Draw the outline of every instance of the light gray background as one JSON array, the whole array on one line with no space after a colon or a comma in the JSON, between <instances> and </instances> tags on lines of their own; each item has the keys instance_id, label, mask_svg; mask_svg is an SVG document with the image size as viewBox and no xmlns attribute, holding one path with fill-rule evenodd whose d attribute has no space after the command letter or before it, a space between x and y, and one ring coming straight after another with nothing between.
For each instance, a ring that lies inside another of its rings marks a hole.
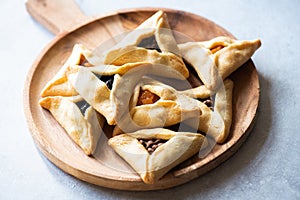
<instances>
[{"instance_id":1,"label":"light gray background","mask_svg":"<svg viewBox=\"0 0 300 200\"><path fill-rule=\"evenodd\" d=\"M228 30L241 39L261 38L262 46L253 58L260 75L261 93L257 122L249 138L235 155L222 165L203 176L185 185L164 191L148 192L132 192L118 191L94 186L78 180L64 173L48 161L36 148L29 133L23 112L22 92L26 75L32 63L44 47L55 37L33 20L26 11L24 5L24 0L0 0L1 40L0 48L1 62L0 84L1 98L0 108L1 112L0 127L0 199L139 199L191 199L300 199L300 95L300 59L300 1L294 0L256 0L241 1L227 0L200 1L192 0L154 0L150 1L134 0L125 1L121 0L76 0L87 15L103 14L121 8L144 7L168 7L192 12L214 21Z\"/></svg>"}]
</instances>

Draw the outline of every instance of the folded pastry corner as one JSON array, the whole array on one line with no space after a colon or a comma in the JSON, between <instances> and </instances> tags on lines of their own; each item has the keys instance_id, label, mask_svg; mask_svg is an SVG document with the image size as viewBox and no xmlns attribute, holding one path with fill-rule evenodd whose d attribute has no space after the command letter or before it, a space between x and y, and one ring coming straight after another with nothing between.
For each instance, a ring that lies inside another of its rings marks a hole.
<instances>
[{"instance_id":1,"label":"folded pastry corner","mask_svg":"<svg viewBox=\"0 0 300 200\"><path fill-rule=\"evenodd\" d=\"M123 134L110 138L108 142L111 147L138 173L143 181L148 184L152 184L156 182L174 167L197 153L207 145L205 137L201 134L185 132L176 132L162 128L157 128L153 129L144 129L131 133Z\"/></svg>"},{"instance_id":2,"label":"folded pastry corner","mask_svg":"<svg viewBox=\"0 0 300 200\"><path fill-rule=\"evenodd\" d=\"M211 90L216 90L223 80L240 67L248 60L249 60L256 50L261 46L261 42L259 39L251 40L235 40L224 36L220 36L215 38L208 41L198 42L189 42L177 45L178 46L183 57L195 70L198 75L206 87Z\"/></svg>"},{"instance_id":3,"label":"folded pastry corner","mask_svg":"<svg viewBox=\"0 0 300 200\"><path fill-rule=\"evenodd\" d=\"M50 111L51 113L57 121L65 130L70 137L87 155L91 155L95 150L100 136L102 132L102 127L104 123L104 118L96 113L94 109L84 102L82 98L78 96L74 97L68 97L54 96L52 97L47 97L40 99L39 103L42 107Z\"/></svg>"},{"instance_id":4,"label":"folded pastry corner","mask_svg":"<svg viewBox=\"0 0 300 200\"><path fill-rule=\"evenodd\" d=\"M211 52L207 49L203 47L200 43L194 42L188 42L186 43L178 45L182 55L182 57L191 65L189 66L193 67L198 76L206 87L211 90L213 90L217 88L219 75L218 73L216 64L215 64L213 59L211 56Z\"/></svg>"},{"instance_id":5,"label":"folded pastry corner","mask_svg":"<svg viewBox=\"0 0 300 200\"><path fill-rule=\"evenodd\" d=\"M161 65L161 67L163 67L167 66L172 68L179 72L182 76L186 78L189 76L189 72L184 63L181 57L169 52L159 52L155 50L151 50L139 47L133 47L131 48L123 49L121 54L113 58L110 63L107 63L107 64L120 66L129 63L146 62L154 64Z\"/></svg>"},{"instance_id":6,"label":"folded pastry corner","mask_svg":"<svg viewBox=\"0 0 300 200\"><path fill-rule=\"evenodd\" d=\"M227 139L229 135L232 122L232 105L233 89L234 85L233 81L228 78L224 80L224 91L219 91L217 92L215 97L214 112L219 114L216 118L222 119L223 123L222 124L224 125L218 135L213 135L213 136L217 142L217 143L221 144L225 142ZM214 126L214 122L212 122L212 126Z\"/></svg>"},{"instance_id":7,"label":"folded pastry corner","mask_svg":"<svg viewBox=\"0 0 300 200\"><path fill-rule=\"evenodd\" d=\"M70 137L87 155L93 154L95 150L105 122L115 128L108 142L112 149L134 169L145 183L152 184L156 182L177 165L188 159L208 146L208 140L213 140L219 144L225 143L229 137L232 121L233 81L227 77L245 63L261 45L261 40L237 40L222 36L207 41L197 42L189 42L178 45L169 24L166 13L158 11L128 34L116 45L104 52L99 56L82 45L76 44L73 49L71 55L56 75L46 84L41 93L40 105L49 111ZM171 131L182 122L190 126L187 130L194 130L199 133ZM182 85L187 82L186 87L171 87L171 79ZM184 88L180 92L178 88Z\"/></svg>"},{"instance_id":8,"label":"folded pastry corner","mask_svg":"<svg viewBox=\"0 0 300 200\"><path fill-rule=\"evenodd\" d=\"M213 98L214 100L210 109L204 102L199 102L199 105L203 113L197 118L193 118L187 119L184 123L192 127L196 128L200 131L205 133L212 138L219 144L225 143L227 139L230 132L231 125L232 121L232 104L233 88L234 84L233 81L228 78L224 80L224 87L219 87L219 88Z\"/></svg>"},{"instance_id":9,"label":"folded pastry corner","mask_svg":"<svg viewBox=\"0 0 300 200\"><path fill-rule=\"evenodd\" d=\"M230 39L223 37L218 37L214 39L213 40L208 47L212 51L214 59L214 61L223 80L240 67L247 61L248 61L255 52L261 45L261 41L259 39L249 40L236 40ZM219 50L214 52L214 48L215 49L219 47L220 48Z\"/></svg>"},{"instance_id":10,"label":"folded pastry corner","mask_svg":"<svg viewBox=\"0 0 300 200\"><path fill-rule=\"evenodd\" d=\"M112 125L115 123L110 97L111 92L107 82L105 82L100 79L93 73L89 70L84 68L82 68L77 72L68 74L68 77L69 81L81 97L90 105L102 115L104 116L109 124ZM109 78L110 82L114 81L114 76L110 76ZM110 85L114 83L110 83L109 83Z\"/></svg>"},{"instance_id":11,"label":"folded pastry corner","mask_svg":"<svg viewBox=\"0 0 300 200\"><path fill-rule=\"evenodd\" d=\"M67 73L68 81L80 96L85 100L96 110L106 118L108 124L115 125L127 110L130 103L130 96L134 93L134 89L143 76L147 74L161 74L172 77L181 77L181 75L177 73L171 68L166 67L162 69L158 66L147 63L138 63L129 63L118 67L110 65L101 65L93 67L87 67L73 66L73 71Z\"/></svg>"},{"instance_id":12,"label":"folded pastry corner","mask_svg":"<svg viewBox=\"0 0 300 200\"><path fill-rule=\"evenodd\" d=\"M86 61L85 55L89 55L92 53L86 48L80 44L75 44L74 46L71 54L65 63L57 73L45 86L41 92L41 97L52 96L75 96L79 94L76 91L72 86L68 80L67 75L68 72L72 70L72 66L75 65L84 64Z\"/></svg>"},{"instance_id":13,"label":"folded pastry corner","mask_svg":"<svg viewBox=\"0 0 300 200\"><path fill-rule=\"evenodd\" d=\"M149 78L145 78L141 79L133 73L129 78L120 78L114 89L113 97L116 112L118 128L114 131L114 135L121 133L121 131L130 132L140 129L150 128L165 127L177 124L186 119L201 116L202 111L198 101L179 92L170 86ZM130 95L126 97L123 91L127 91ZM130 79L132 83L124 83ZM135 89L137 84L139 84L139 89ZM130 99L130 96L135 97Z\"/></svg>"},{"instance_id":14,"label":"folded pastry corner","mask_svg":"<svg viewBox=\"0 0 300 200\"><path fill-rule=\"evenodd\" d=\"M169 25L168 21L167 16L164 12L160 10L153 15L145 21L135 29L127 34L124 39L119 42L119 43L108 50L103 55L105 64L116 65L122 65L127 63L142 62L149 62L154 64L167 65L175 69L179 72L186 78L189 76L189 72L184 63L181 57L180 52L175 39Z\"/></svg>"}]
</instances>

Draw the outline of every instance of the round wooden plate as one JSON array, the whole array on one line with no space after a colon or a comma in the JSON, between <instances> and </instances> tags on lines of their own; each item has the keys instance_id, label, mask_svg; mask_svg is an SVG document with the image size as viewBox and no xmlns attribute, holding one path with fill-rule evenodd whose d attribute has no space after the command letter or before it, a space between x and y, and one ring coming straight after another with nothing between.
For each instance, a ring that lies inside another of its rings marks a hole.
<instances>
[{"instance_id":1,"label":"round wooden plate","mask_svg":"<svg viewBox=\"0 0 300 200\"><path fill-rule=\"evenodd\" d=\"M155 8L135 9L121 11L112 14L91 19L84 16L71 0L65 1L53 0L45 1L29 0L27 4L28 11L39 21L54 33L59 34L46 48L35 62L28 75L24 91L24 107L29 127L35 142L44 155L52 162L65 172L87 182L101 186L125 190L155 190L168 188L182 184L196 178L219 165L237 151L251 130L257 110L259 98L259 83L258 74L251 59L229 77L235 82L233 101L233 121L230 135L228 141L222 145L216 145L206 157L200 158L196 155L184 163L172 170L154 185L144 184L135 172L106 145L107 137L101 137L95 157L88 157L83 152L68 136L50 113L39 106L40 92L47 82L52 78L62 65L69 55L74 44L81 43L92 49L113 36L134 28L159 9ZM163 9L167 13L171 28L188 36L197 41L207 40L217 36L223 35L233 37L229 32L212 22L197 15L177 10ZM63 8L62 2L68 4L68 8L73 9L73 13L63 14ZM78 16L75 20L73 15ZM65 17L63 21L60 17Z\"/></svg>"}]
</instances>

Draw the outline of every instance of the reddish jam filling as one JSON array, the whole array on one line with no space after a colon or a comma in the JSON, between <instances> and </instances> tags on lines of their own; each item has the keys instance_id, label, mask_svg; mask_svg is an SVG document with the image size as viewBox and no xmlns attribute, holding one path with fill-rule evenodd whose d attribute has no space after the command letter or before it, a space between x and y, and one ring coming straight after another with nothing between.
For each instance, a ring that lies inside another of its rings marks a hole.
<instances>
[{"instance_id":1,"label":"reddish jam filling","mask_svg":"<svg viewBox=\"0 0 300 200\"><path fill-rule=\"evenodd\" d=\"M86 58L82 55L81 55L79 63L79 65L87 67L89 67L94 66L92 64L88 62Z\"/></svg>"},{"instance_id":2,"label":"reddish jam filling","mask_svg":"<svg viewBox=\"0 0 300 200\"><path fill-rule=\"evenodd\" d=\"M160 97L153 93L148 90L141 90L138 98L137 106L148 104L152 104L154 103L160 99Z\"/></svg>"},{"instance_id":3,"label":"reddish jam filling","mask_svg":"<svg viewBox=\"0 0 300 200\"><path fill-rule=\"evenodd\" d=\"M213 54L222 49L223 48L225 47L220 45L219 45L217 46L216 46L210 49L210 50Z\"/></svg>"}]
</instances>

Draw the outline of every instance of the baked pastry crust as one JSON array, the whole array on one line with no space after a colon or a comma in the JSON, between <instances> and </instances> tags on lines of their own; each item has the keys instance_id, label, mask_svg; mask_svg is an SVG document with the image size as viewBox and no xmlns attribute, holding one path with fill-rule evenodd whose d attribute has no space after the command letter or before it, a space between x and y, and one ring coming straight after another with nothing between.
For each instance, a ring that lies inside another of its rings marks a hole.
<instances>
[{"instance_id":1,"label":"baked pastry crust","mask_svg":"<svg viewBox=\"0 0 300 200\"><path fill-rule=\"evenodd\" d=\"M88 57L92 53L86 48L80 44L75 44L74 46L71 54L65 63L55 76L47 83L41 92L41 96L43 97L50 96L75 96L79 94L76 91L72 86L68 80L67 74L71 71L73 70L72 67L73 65L77 65L81 63L82 59L86 56Z\"/></svg>"},{"instance_id":2,"label":"baked pastry crust","mask_svg":"<svg viewBox=\"0 0 300 200\"><path fill-rule=\"evenodd\" d=\"M126 132L131 132L139 129L161 127L167 127L181 122L186 119L198 117L202 114L201 105L206 106L201 102L199 101L180 93L172 87L149 78L143 78L142 80L134 73L131 75L126 73L127 78L119 78L114 89L116 93L124 93L121 91L132 91L133 95L123 96L118 94L114 94L114 98L116 111L116 116L119 116L117 126L114 130L113 135L117 135ZM141 105L137 106L137 97L140 90L147 90L158 96L160 99L153 104ZM130 82L135 84L124 83L128 80L132 80ZM130 96L133 96L131 103L130 101Z\"/></svg>"},{"instance_id":3,"label":"baked pastry crust","mask_svg":"<svg viewBox=\"0 0 300 200\"><path fill-rule=\"evenodd\" d=\"M217 89L224 79L229 76L232 72L236 70L246 62L254 53L261 45L260 40L235 40L224 36L220 36L211 40L202 42L190 42L178 45L183 58L189 62L193 67L204 84L208 89L213 90ZM213 49L220 46L220 50L214 52Z\"/></svg>"},{"instance_id":4,"label":"baked pastry crust","mask_svg":"<svg viewBox=\"0 0 300 200\"><path fill-rule=\"evenodd\" d=\"M194 69L201 80L208 89L213 90L217 87L218 72L215 64L212 58L211 57L211 52L200 44L196 42L188 42L186 43L178 45L182 55L182 56Z\"/></svg>"},{"instance_id":5,"label":"baked pastry crust","mask_svg":"<svg viewBox=\"0 0 300 200\"><path fill-rule=\"evenodd\" d=\"M220 87L215 95L214 106L214 110L209 109L205 104L198 104L201 106L202 114L196 119L190 119L183 122L187 124L192 127L198 128L198 130L205 133L209 136L213 138L216 142L221 144L225 142L229 134L232 120L232 99L234 83L229 79L224 79L224 87Z\"/></svg>"},{"instance_id":6,"label":"baked pastry crust","mask_svg":"<svg viewBox=\"0 0 300 200\"><path fill-rule=\"evenodd\" d=\"M207 146L207 142L204 136L196 133L182 132L174 132L170 130L161 128L156 128L154 129L146 129L137 131L132 133L122 134L109 139L108 143L123 159L131 165L140 176L145 183L154 183L175 166L189 158ZM159 146L151 155L137 139L154 139L152 138L167 140L164 144Z\"/></svg>"},{"instance_id":7,"label":"baked pastry crust","mask_svg":"<svg viewBox=\"0 0 300 200\"><path fill-rule=\"evenodd\" d=\"M161 66L154 65L146 63L129 63L118 68L113 66L106 66L89 67L73 66L73 70L67 73L68 79L72 86L79 93L81 97L106 118L108 124L113 125L116 123L128 108L129 102L135 86L143 75L148 74L162 75L169 77L175 77L179 78L182 77L180 73L176 73L175 69L165 66L162 70ZM102 81L94 74L101 75L114 75L114 79L111 91L103 81Z\"/></svg>"},{"instance_id":8,"label":"baked pastry crust","mask_svg":"<svg viewBox=\"0 0 300 200\"><path fill-rule=\"evenodd\" d=\"M120 66L129 63L145 62L153 64L161 65L161 67L167 66L171 67L180 73L185 78L189 77L189 72L184 63L181 57L175 55L175 54L168 52L161 52L161 53L155 50L151 50L139 47L125 47L125 49L122 49L122 53L121 54L113 58L111 62L106 64Z\"/></svg>"},{"instance_id":9,"label":"baked pastry crust","mask_svg":"<svg viewBox=\"0 0 300 200\"><path fill-rule=\"evenodd\" d=\"M116 65L120 66L127 63L144 62L148 62L154 64L166 65L173 68L182 74L186 79L189 75L189 72L184 63L182 59L175 39L169 25L166 14L162 11L158 11L139 26L134 30L127 34L123 40L113 47L106 52L105 52L101 62L100 60L98 64L105 63L103 64ZM154 37L159 49L161 52L155 50L151 50L139 47L138 46L142 40L153 36Z\"/></svg>"},{"instance_id":10,"label":"baked pastry crust","mask_svg":"<svg viewBox=\"0 0 300 200\"><path fill-rule=\"evenodd\" d=\"M181 91L177 91L182 94L183 94L192 98L199 99L204 99L209 97L213 95L214 93L214 91L209 90L205 85L201 85L199 86L194 88L188 89Z\"/></svg>"},{"instance_id":11,"label":"baked pastry crust","mask_svg":"<svg viewBox=\"0 0 300 200\"><path fill-rule=\"evenodd\" d=\"M127 49L131 49L133 47L137 47L143 39L148 38L154 36L156 41L159 48L162 52L171 53L178 55L180 55L180 52L178 48L177 43L170 28L168 21L167 16L164 12L160 10L154 14L146 20L135 29L127 34L119 43L107 51L104 56L104 64L111 64L113 60L121 55L123 51L127 51Z\"/></svg>"},{"instance_id":12,"label":"baked pastry crust","mask_svg":"<svg viewBox=\"0 0 300 200\"><path fill-rule=\"evenodd\" d=\"M208 41L198 42L190 42L178 45L177 44L169 25L166 14L162 11L158 11L133 31L128 34L123 40L100 56L96 55L81 45L75 45L70 57L53 79L48 82L41 94L40 105L51 112L54 117L66 131L76 144L80 146L88 156L95 151L97 142L102 132L102 127L105 121L110 125L116 125L113 132L113 137L109 139L109 145L126 161L135 169L145 183L154 183L175 166L187 159L206 146L208 137L212 138L218 143L224 143L229 136L232 119L232 108L233 82L227 77L246 62L261 45L260 40L240 41L225 37L218 37ZM184 60L197 72L195 76L200 86L180 91L162 82L152 79L153 75L165 78L188 82L192 79ZM152 154L148 152L138 139L162 139L167 141L156 149ZM205 134L207 138L199 133L183 132L176 132L163 128L182 122ZM155 97L155 101L149 101L149 104L138 103L141 91L146 91ZM83 111L76 104L81 101L85 101L91 106ZM155 49L141 45L145 41L155 40ZM213 100L213 106L203 103L204 99ZM87 61L89 65L84 64L83 60ZM101 77L106 75L108 79Z\"/></svg>"},{"instance_id":13,"label":"baked pastry crust","mask_svg":"<svg viewBox=\"0 0 300 200\"><path fill-rule=\"evenodd\" d=\"M86 101L97 111L105 117L109 125L115 124L115 114L114 114L110 98L111 94L110 90L104 82L100 80L97 76L90 71L83 68L78 67L78 71L77 72L68 74L68 78L74 89L79 93L82 98Z\"/></svg>"},{"instance_id":14,"label":"baked pastry crust","mask_svg":"<svg viewBox=\"0 0 300 200\"><path fill-rule=\"evenodd\" d=\"M256 50L261 46L261 42L259 39L251 40L237 40L222 36L209 40L210 41L198 42L202 45L207 49L213 50L212 49L218 46L223 47L218 51L213 54L213 59L218 69L220 75L223 80L245 63L245 62L249 60Z\"/></svg>"},{"instance_id":15,"label":"baked pastry crust","mask_svg":"<svg viewBox=\"0 0 300 200\"><path fill-rule=\"evenodd\" d=\"M219 91L217 92L215 97L214 112L219 114L221 119L222 119L223 125L219 133L220 134L214 135L212 133L212 135L218 143L224 143L228 137L229 135L232 122L232 101L234 84L233 81L228 78L224 80L224 89L219 89ZM215 124L212 120L212 125L210 126L215 126Z\"/></svg>"},{"instance_id":16,"label":"baked pastry crust","mask_svg":"<svg viewBox=\"0 0 300 200\"><path fill-rule=\"evenodd\" d=\"M39 103L42 107L50 111L51 113L58 122L66 131L70 137L87 155L91 155L95 151L98 141L102 132L102 127L104 123L104 118L98 115L92 107L88 107L83 114L75 103L83 100L80 96L72 97L68 97L54 96L52 97L47 97L40 99Z\"/></svg>"}]
</instances>

